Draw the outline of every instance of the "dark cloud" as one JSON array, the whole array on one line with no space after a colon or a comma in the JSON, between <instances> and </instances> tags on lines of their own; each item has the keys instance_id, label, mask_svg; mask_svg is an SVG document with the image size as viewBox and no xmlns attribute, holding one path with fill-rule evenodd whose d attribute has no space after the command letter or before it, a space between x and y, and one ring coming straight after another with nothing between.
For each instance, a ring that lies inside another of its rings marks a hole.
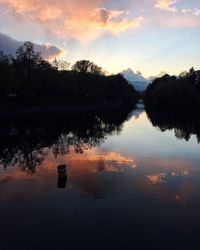
<instances>
[{"instance_id":1,"label":"dark cloud","mask_svg":"<svg viewBox=\"0 0 200 250\"><path fill-rule=\"evenodd\" d=\"M1 50L6 54L10 54L14 56L16 56L15 55L17 48L23 44L23 42L15 40L8 36L2 33L0 33L0 50ZM63 52L60 48L57 47L52 45L48 45L44 44L45 45L34 44L35 48L36 51L40 52L43 58L48 59L58 56Z\"/></svg>"}]
</instances>

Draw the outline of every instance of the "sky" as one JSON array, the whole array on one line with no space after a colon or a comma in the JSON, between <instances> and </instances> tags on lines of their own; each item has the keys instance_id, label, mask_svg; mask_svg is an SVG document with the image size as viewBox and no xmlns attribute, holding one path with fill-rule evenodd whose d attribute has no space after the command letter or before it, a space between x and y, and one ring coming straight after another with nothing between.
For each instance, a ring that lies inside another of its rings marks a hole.
<instances>
[{"instance_id":1,"label":"sky","mask_svg":"<svg viewBox=\"0 0 200 250\"><path fill-rule=\"evenodd\" d=\"M0 0L0 49L7 52L14 51L20 42L29 40L35 43L38 49L40 49L46 59L61 58L68 61L73 65L77 60L86 59L91 60L111 73L117 73L128 68L141 72L146 77L158 75L162 71L172 74L177 74L192 67L200 70L200 0Z\"/></svg>"}]
</instances>

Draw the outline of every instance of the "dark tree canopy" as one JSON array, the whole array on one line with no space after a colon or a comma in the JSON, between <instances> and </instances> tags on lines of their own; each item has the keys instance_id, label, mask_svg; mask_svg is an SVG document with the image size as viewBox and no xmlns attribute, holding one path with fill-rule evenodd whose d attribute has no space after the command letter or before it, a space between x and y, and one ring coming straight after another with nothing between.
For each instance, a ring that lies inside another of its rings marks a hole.
<instances>
[{"instance_id":1,"label":"dark tree canopy","mask_svg":"<svg viewBox=\"0 0 200 250\"><path fill-rule=\"evenodd\" d=\"M69 62L62 60L57 60L57 59L56 57L52 63L52 66L57 70L65 71L69 70L70 64Z\"/></svg>"},{"instance_id":2,"label":"dark tree canopy","mask_svg":"<svg viewBox=\"0 0 200 250\"><path fill-rule=\"evenodd\" d=\"M1 75L0 80L0 105L8 107L34 106L77 105L99 106L111 104L119 104L127 102L135 102L136 98L136 92L132 86L121 76L106 76L101 68L94 63L86 60L82 60L77 62L72 66L72 70L69 70L69 63L65 61L56 59L51 63L43 59L40 54L35 49L33 43L29 42L26 42L16 50L16 57L12 58L0 52L0 71Z\"/></svg>"},{"instance_id":3,"label":"dark tree canopy","mask_svg":"<svg viewBox=\"0 0 200 250\"><path fill-rule=\"evenodd\" d=\"M40 61L41 60L40 53L35 51L33 43L29 42L25 42L24 44L17 49L16 54L16 60L20 62L29 62L36 63Z\"/></svg>"},{"instance_id":4,"label":"dark tree canopy","mask_svg":"<svg viewBox=\"0 0 200 250\"><path fill-rule=\"evenodd\" d=\"M80 60L82 61L78 61L72 66L72 70L76 71L80 73L90 73L96 75L103 75L103 73L102 68L98 66L92 62L88 60Z\"/></svg>"},{"instance_id":5,"label":"dark tree canopy","mask_svg":"<svg viewBox=\"0 0 200 250\"><path fill-rule=\"evenodd\" d=\"M161 77L154 80L149 86L146 91L145 96L145 100L147 105L163 106L184 107L200 107L200 71L196 71L192 68L187 72L182 72L179 77L171 76L167 74Z\"/></svg>"}]
</instances>

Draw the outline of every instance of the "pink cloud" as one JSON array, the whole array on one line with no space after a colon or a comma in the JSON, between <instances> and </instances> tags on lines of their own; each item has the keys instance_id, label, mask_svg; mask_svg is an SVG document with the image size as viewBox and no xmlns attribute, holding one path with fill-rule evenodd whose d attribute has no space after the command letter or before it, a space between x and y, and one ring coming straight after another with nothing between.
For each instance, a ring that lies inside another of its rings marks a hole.
<instances>
[{"instance_id":1,"label":"pink cloud","mask_svg":"<svg viewBox=\"0 0 200 250\"><path fill-rule=\"evenodd\" d=\"M105 0L52 0L31 0L27 1L23 0L0 0L0 21L3 22L7 17L8 23L6 20L2 32L7 33L7 26L10 28L8 34L12 35L15 30L15 38L21 39L17 34L25 34L24 39L29 39L34 40L33 37L39 37L43 42L55 40L63 41L69 38L74 38L82 41L95 39L106 34L120 34L124 32L134 30L142 27L147 28L151 26L156 27L158 26L176 28L190 28L198 26L200 22L198 18L200 12L199 9L184 9L180 7L182 0L147 0L141 1L137 0L131 1L125 4L121 1ZM112 8L105 7L108 3L112 3Z\"/></svg>"},{"instance_id":2,"label":"pink cloud","mask_svg":"<svg viewBox=\"0 0 200 250\"><path fill-rule=\"evenodd\" d=\"M156 20L155 23L160 26L162 27L177 28L194 28L200 25L200 21L198 16L193 14L189 13L186 14L182 12L179 12L175 14L173 13L169 15L158 15Z\"/></svg>"},{"instance_id":3,"label":"pink cloud","mask_svg":"<svg viewBox=\"0 0 200 250\"><path fill-rule=\"evenodd\" d=\"M65 0L55 1L51 0L47 2L46 0L31 0L27 1L21 0L0 0L0 4L4 4L5 11L13 16L20 17L23 23L29 24L33 23L38 25L39 29L43 29L52 34L64 38L68 36L73 36L81 38L95 37L104 32L118 33L121 32L139 27L143 18L139 16L135 18L131 18L126 12L119 10L103 8L102 6L107 1L103 0L84 0L80 1L76 0L63 1Z\"/></svg>"}]
</instances>

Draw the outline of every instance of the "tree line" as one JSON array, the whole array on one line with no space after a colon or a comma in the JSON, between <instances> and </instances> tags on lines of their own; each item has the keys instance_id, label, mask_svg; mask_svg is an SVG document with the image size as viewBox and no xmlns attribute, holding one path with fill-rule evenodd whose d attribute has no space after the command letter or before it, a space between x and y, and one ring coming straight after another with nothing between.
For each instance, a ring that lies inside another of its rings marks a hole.
<instances>
[{"instance_id":1,"label":"tree line","mask_svg":"<svg viewBox=\"0 0 200 250\"><path fill-rule=\"evenodd\" d=\"M61 60L55 60L51 63L41 57L40 53L35 51L34 46L31 42L26 42L17 49L15 58L0 52L0 104L8 106L8 104L12 106L21 105L40 105L69 104L73 105L76 104L97 105L113 103L135 102L137 94L135 90L120 74L107 76L101 67L98 66L94 63L87 60L82 60L75 63L69 71L69 63Z\"/></svg>"},{"instance_id":2,"label":"tree line","mask_svg":"<svg viewBox=\"0 0 200 250\"><path fill-rule=\"evenodd\" d=\"M192 68L188 71L183 72L178 76L171 76L166 74L161 77L155 79L148 87L145 93L145 101L147 106L166 107L171 107L169 106L178 107L200 107L200 70L195 70Z\"/></svg>"}]
</instances>

